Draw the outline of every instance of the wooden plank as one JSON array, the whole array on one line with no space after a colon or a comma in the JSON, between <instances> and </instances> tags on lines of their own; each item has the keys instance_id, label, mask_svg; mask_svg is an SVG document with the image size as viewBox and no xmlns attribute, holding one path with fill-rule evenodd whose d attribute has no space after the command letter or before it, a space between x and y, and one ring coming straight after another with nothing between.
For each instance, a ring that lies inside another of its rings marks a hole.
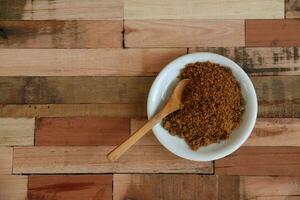
<instances>
[{"instance_id":1,"label":"wooden plank","mask_svg":"<svg viewBox=\"0 0 300 200\"><path fill-rule=\"evenodd\" d=\"M149 131L145 136L138 141L135 145L160 145L159 141L157 140L155 136L154 136L152 131ZM147 119L145 118L134 118L130 120L130 130L131 134L132 134L145 124L147 121Z\"/></svg>"},{"instance_id":2,"label":"wooden plank","mask_svg":"<svg viewBox=\"0 0 300 200\"><path fill-rule=\"evenodd\" d=\"M244 145L247 146L300 146L300 119L296 118L258 118L253 131L248 139ZM151 131L147 135L142 138L136 145L159 145L158 141ZM131 119L131 133L132 133L148 121L144 118L140 118L138 119Z\"/></svg>"},{"instance_id":3,"label":"wooden plank","mask_svg":"<svg viewBox=\"0 0 300 200\"><path fill-rule=\"evenodd\" d=\"M243 46L245 45L244 24L244 20L171 20L126 20L124 24L125 28L125 46L128 47L204 47L221 47Z\"/></svg>"},{"instance_id":4,"label":"wooden plank","mask_svg":"<svg viewBox=\"0 0 300 200\"><path fill-rule=\"evenodd\" d=\"M285 20L246 20L246 32L245 36L246 46L300 46L300 21L292 19L287 19Z\"/></svg>"},{"instance_id":5,"label":"wooden plank","mask_svg":"<svg viewBox=\"0 0 300 200\"><path fill-rule=\"evenodd\" d=\"M29 145L34 145L34 126L35 122L33 118L0 118L0 146L13 146L20 145L24 146L26 145L31 146Z\"/></svg>"},{"instance_id":6,"label":"wooden plank","mask_svg":"<svg viewBox=\"0 0 300 200\"><path fill-rule=\"evenodd\" d=\"M0 97L0 103L6 104L23 103L49 104L64 103L68 104L87 103L145 103L147 98L148 92L153 81L153 77L28 77L24 78L20 77L4 77L0 79L0 93L9 94Z\"/></svg>"},{"instance_id":7,"label":"wooden plank","mask_svg":"<svg viewBox=\"0 0 300 200\"><path fill-rule=\"evenodd\" d=\"M0 104L57 104L72 104L89 103L93 104L102 103L113 103L145 104L149 89L153 81L153 77L25 77L4 77L0 79L0 93L9 94L4 96L0 96ZM264 117L282 117L281 114L285 116L295 117L300 116L300 106L298 100L300 97L300 91L298 87L300 80L300 76L264 76L260 77L251 77L254 84L259 101L260 106L259 110L264 113ZM268 111L271 113L269 116Z\"/></svg>"},{"instance_id":8,"label":"wooden plank","mask_svg":"<svg viewBox=\"0 0 300 200\"><path fill-rule=\"evenodd\" d=\"M22 200L26 199L27 188L28 178L27 176L19 176L7 175L1 176L0 174L0 199L3 200Z\"/></svg>"},{"instance_id":9,"label":"wooden plank","mask_svg":"<svg viewBox=\"0 0 300 200\"><path fill-rule=\"evenodd\" d=\"M123 19L123 1L119 0L88 0L84 1L78 0L54 0L49 3L47 0L38 0L34 1L18 0L10 1L12 0L1 0L0 15L0 19L5 20L46 20L90 20L113 19Z\"/></svg>"},{"instance_id":10,"label":"wooden plank","mask_svg":"<svg viewBox=\"0 0 300 200\"><path fill-rule=\"evenodd\" d=\"M146 104L34 104L26 105L0 105L0 117L64 117L89 116L112 117L142 117L146 116Z\"/></svg>"},{"instance_id":11,"label":"wooden plank","mask_svg":"<svg viewBox=\"0 0 300 200\"><path fill-rule=\"evenodd\" d=\"M182 55L186 54L187 50L186 48L171 49L161 48L155 49L4 49L0 50L0 76L147 76L156 74L166 65L174 59ZM87 38L92 45L96 44L95 40L89 40L88 35ZM101 33L95 33L101 37Z\"/></svg>"},{"instance_id":12,"label":"wooden plank","mask_svg":"<svg viewBox=\"0 0 300 200\"><path fill-rule=\"evenodd\" d=\"M227 157L216 161L215 164L215 170L216 174L221 175L275 175L300 176L300 147L242 147L237 151Z\"/></svg>"},{"instance_id":13,"label":"wooden plank","mask_svg":"<svg viewBox=\"0 0 300 200\"><path fill-rule=\"evenodd\" d=\"M217 189L218 198L216 199L225 200L238 200L243 199L242 193L241 195L240 192L240 177L238 176L217 176Z\"/></svg>"},{"instance_id":14,"label":"wooden plank","mask_svg":"<svg viewBox=\"0 0 300 200\"><path fill-rule=\"evenodd\" d=\"M0 147L0 175L7 174L11 174L12 172L12 168L13 152L13 148L9 147Z\"/></svg>"},{"instance_id":15,"label":"wooden plank","mask_svg":"<svg viewBox=\"0 0 300 200\"><path fill-rule=\"evenodd\" d=\"M300 178L299 176L295 177L284 177L286 176L279 177L257 176L244 176L246 177L241 177L241 187L239 187L243 190L241 192L243 195L244 199L263 199L261 200L273 199L277 200L284 199L299 199L300 193Z\"/></svg>"},{"instance_id":16,"label":"wooden plank","mask_svg":"<svg viewBox=\"0 0 300 200\"><path fill-rule=\"evenodd\" d=\"M130 136L129 125L129 119L123 118L109 118L89 117L81 118L78 117L74 118L39 118L36 123L35 142L35 146L85 146L108 145L117 145L126 140Z\"/></svg>"},{"instance_id":17,"label":"wooden plank","mask_svg":"<svg viewBox=\"0 0 300 200\"><path fill-rule=\"evenodd\" d=\"M47 21L43 20L41 21L0 21L0 48L101 48L105 47L109 48L114 47L122 47L122 39L123 21L121 20L84 21ZM9 56L5 59L8 60Z\"/></svg>"},{"instance_id":18,"label":"wooden plank","mask_svg":"<svg viewBox=\"0 0 300 200\"><path fill-rule=\"evenodd\" d=\"M285 3L285 17L288 18L300 18L300 1L298 0L286 0Z\"/></svg>"},{"instance_id":19,"label":"wooden plank","mask_svg":"<svg viewBox=\"0 0 300 200\"><path fill-rule=\"evenodd\" d=\"M161 146L134 146L127 152L116 162L111 162L106 159L106 154L110 152L114 147L113 146L75 147L15 147L14 152L13 169L13 173L31 174L50 173L56 174L57 173L212 173L212 162L195 162L182 159L172 154Z\"/></svg>"},{"instance_id":20,"label":"wooden plank","mask_svg":"<svg viewBox=\"0 0 300 200\"><path fill-rule=\"evenodd\" d=\"M95 200L93 199L102 200L112 200L112 175L70 175L50 176L44 175L46 176L29 176L28 185L28 192L27 196L28 200L36 200L34 199L45 200L53 199L58 200Z\"/></svg>"},{"instance_id":21,"label":"wooden plank","mask_svg":"<svg viewBox=\"0 0 300 200\"><path fill-rule=\"evenodd\" d=\"M215 0L213 4L211 2L203 0L191 0L187 2L183 0L167 0L163 1L155 0L150 1L144 0L137 1L135 0L125 0L124 11L125 19L246 19L244 18L253 19L284 18L284 0L257 0L249 2L250 1L244 0L237 1L231 0Z\"/></svg>"},{"instance_id":22,"label":"wooden plank","mask_svg":"<svg viewBox=\"0 0 300 200\"><path fill-rule=\"evenodd\" d=\"M163 175L159 174L114 174L114 185L113 200L136 199L151 200L155 199L174 200L183 200L194 199L201 200L212 199L216 199L216 188L217 182L215 176L186 175L173 175L167 174Z\"/></svg>"},{"instance_id":23,"label":"wooden plank","mask_svg":"<svg viewBox=\"0 0 300 200\"><path fill-rule=\"evenodd\" d=\"M246 146L296 146L300 147L300 119L296 118L292 119L292 118L261 118L257 120L254 130L251 135L249 139L245 143Z\"/></svg>"},{"instance_id":24,"label":"wooden plank","mask_svg":"<svg viewBox=\"0 0 300 200\"><path fill-rule=\"evenodd\" d=\"M207 47L203 47L201 48L190 48L189 51L190 53L197 52L211 52L216 53L222 55L231 59L241 66L248 74L257 76L262 75L300 75L300 53L299 47L231 47L227 48L219 47L221 48Z\"/></svg>"}]
</instances>

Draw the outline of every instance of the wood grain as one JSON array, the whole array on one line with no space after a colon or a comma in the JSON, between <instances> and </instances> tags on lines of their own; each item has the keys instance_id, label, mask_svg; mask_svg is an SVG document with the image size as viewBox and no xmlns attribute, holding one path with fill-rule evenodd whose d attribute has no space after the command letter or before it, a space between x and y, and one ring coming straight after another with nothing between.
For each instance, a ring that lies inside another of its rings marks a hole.
<instances>
[{"instance_id":1,"label":"wood grain","mask_svg":"<svg viewBox=\"0 0 300 200\"><path fill-rule=\"evenodd\" d=\"M230 47L226 48L222 47L216 48L203 47L201 48L189 48L189 53L198 52L211 52L215 53L220 54L233 60L243 68L249 75L253 75L257 76L262 75L300 75L300 52L299 47Z\"/></svg>"},{"instance_id":2,"label":"wood grain","mask_svg":"<svg viewBox=\"0 0 300 200\"><path fill-rule=\"evenodd\" d=\"M243 193L240 194L241 190L240 177L238 176L217 176L217 183L218 183L217 187L217 191L218 197L217 199L222 200L237 200L244 199L243 197Z\"/></svg>"},{"instance_id":3,"label":"wood grain","mask_svg":"<svg viewBox=\"0 0 300 200\"><path fill-rule=\"evenodd\" d=\"M212 162L195 162L182 159L172 154L161 146L134 146L116 162L109 162L106 158L106 154L112 150L114 146L99 146L95 147L14 147L13 173L31 174L42 173L50 173L54 174L61 173L207 173L205 174L212 173Z\"/></svg>"},{"instance_id":4,"label":"wood grain","mask_svg":"<svg viewBox=\"0 0 300 200\"><path fill-rule=\"evenodd\" d=\"M34 126L35 122L34 119L30 118L0 118L0 146L14 146L18 145L27 146L34 145Z\"/></svg>"},{"instance_id":5,"label":"wood grain","mask_svg":"<svg viewBox=\"0 0 300 200\"><path fill-rule=\"evenodd\" d=\"M245 25L246 23L246 29L245 33L246 38L245 41L247 46L253 46L251 47L258 46L300 46L300 20L287 19L285 20L246 20Z\"/></svg>"},{"instance_id":6,"label":"wood grain","mask_svg":"<svg viewBox=\"0 0 300 200\"><path fill-rule=\"evenodd\" d=\"M152 131L149 131L143 138L138 141L135 145L160 145L159 141L157 140L155 136L154 136ZM131 134L132 134L145 124L147 121L147 119L145 118L134 118L130 120L130 130Z\"/></svg>"},{"instance_id":7,"label":"wood grain","mask_svg":"<svg viewBox=\"0 0 300 200\"><path fill-rule=\"evenodd\" d=\"M244 176L246 177L241 177L241 187L239 187L243 190L241 192L245 200L246 199L263 199L261 200L273 199L277 200L278 199L299 199L300 191L300 178L299 176L293 177L288 177L284 176L280 177L256 176Z\"/></svg>"},{"instance_id":8,"label":"wood grain","mask_svg":"<svg viewBox=\"0 0 300 200\"><path fill-rule=\"evenodd\" d=\"M256 123L254 129L244 145L247 146L300 146L300 119L296 118L258 118ZM136 145L159 145L158 141L151 131L143 138ZM133 132L147 121L145 118L140 118L136 119L131 119L131 132Z\"/></svg>"},{"instance_id":9,"label":"wood grain","mask_svg":"<svg viewBox=\"0 0 300 200\"><path fill-rule=\"evenodd\" d=\"M56 199L55 200L102 200L111 200L112 196L112 175L71 175L49 176L45 175L43 176L29 176L28 185L28 189L27 200L35 200L37 199L42 200Z\"/></svg>"},{"instance_id":10,"label":"wood grain","mask_svg":"<svg viewBox=\"0 0 300 200\"><path fill-rule=\"evenodd\" d=\"M296 176L300 175L299 167L300 168L300 147L243 147L238 150L229 156L219 160L215 161L215 170L216 174L221 175L277 175Z\"/></svg>"},{"instance_id":11,"label":"wood grain","mask_svg":"<svg viewBox=\"0 0 300 200\"><path fill-rule=\"evenodd\" d=\"M12 173L12 168L13 152L13 148L9 147L0 147L0 175L7 175Z\"/></svg>"},{"instance_id":12,"label":"wood grain","mask_svg":"<svg viewBox=\"0 0 300 200\"><path fill-rule=\"evenodd\" d=\"M155 49L0 49L0 76L147 76L156 74L166 65L174 59L182 55L186 54L187 50L186 48L171 49L161 48ZM86 39L94 46L97 42L88 38ZM96 31L97 36L102 37L101 34ZM108 39L104 41L109 41Z\"/></svg>"},{"instance_id":13,"label":"wood grain","mask_svg":"<svg viewBox=\"0 0 300 200\"><path fill-rule=\"evenodd\" d=\"M123 1L119 0L88 0L84 1L78 0L54 0L50 2L46 0L27 1L25 0L1 0L0 15L0 19L9 20L71 20L90 20L113 19L123 19Z\"/></svg>"},{"instance_id":14,"label":"wood grain","mask_svg":"<svg viewBox=\"0 0 300 200\"><path fill-rule=\"evenodd\" d=\"M125 19L243 19L247 18L249 19L280 18L284 18L284 0L257 0L249 2L250 1L244 0L237 1L231 0L217 0L212 3L208 1L202 0L191 0L187 2L183 0L163 0L165 1L154 0L150 1L144 0L137 1L133 0L125 0L124 11Z\"/></svg>"},{"instance_id":15,"label":"wood grain","mask_svg":"<svg viewBox=\"0 0 300 200\"><path fill-rule=\"evenodd\" d=\"M6 93L7 95L0 97L0 103L5 104L31 103L38 104L53 104L60 103L58 104L96 103L145 103L147 98L148 92L153 81L153 77L28 77L24 78L20 77L4 77L0 79L0 93Z\"/></svg>"},{"instance_id":16,"label":"wood grain","mask_svg":"<svg viewBox=\"0 0 300 200\"><path fill-rule=\"evenodd\" d=\"M146 104L32 104L26 105L12 104L6 105L0 105L0 117L64 117L89 116L112 117L142 117L146 116Z\"/></svg>"},{"instance_id":17,"label":"wood grain","mask_svg":"<svg viewBox=\"0 0 300 200\"><path fill-rule=\"evenodd\" d=\"M155 199L172 200L188 200L195 199L199 200L216 199L216 188L217 182L215 176L186 175L172 175L168 174L164 175L158 174L114 174L114 185L113 200L136 199L151 200Z\"/></svg>"},{"instance_id":18,"label":"wood grain","mask_svg":"<svg viewBox=\"0 0 300 200\"><path fill-rule=\"evenodd\" d=\"M75 118L43 118L37 119L36 125L35 138L35 146L85 146L108 145L117 145L125 140L130 136L129 125L129 119L121 118L109 118L89 117L81 118L77 117Z\"/></svg>"},{"instance_id":19,"label":"wood grain","mask_svg":"<svg viewBox=\"0 0 300 200\"><path fill-rule=\"evenodd\" d=\"M110 20L88 21L31 21L0 21L0 48L101 48L105 47L109 48L116 47L122 47L122 37L123 21L119 20ZM5 59L8 60L9 56Z\"/></svg>"},{"instance_id":20,"label":"wood grain","mask_svg":"<svg viewBox=\"0 0 300 200\"><path fill-rule=\"evenodd\" d=\"M125 46L128 47L220 47L245 46L244 35L244 20L170 20L126 20L124 25L125 27Z\"/></svg>"},{"instance_id":21,"label":"wood grain","mask_svg":"<svg viewBox=\"0 0 300 200\"><path fill-rule=\"evenodd\" d=\"M300 18L300 1L298 0L286 0L285 3L285 17L288 18Z\"/></svg>"},{"instance_id":22,"label":"wood grain","mask_svg":"<svg viewBox=\"0 0 300 200\"><path fill-rule=\"evenodd\" d=\"M27 188L28 178L27 176L21 176L7 175L1 176L0 174L0 199L3 200L22 200L26 199Z\"/></svg>"},{"instance_id":23,"label":"wood grain","mask_svg":"<svg viewBox=\"0 0 300 200\"><path fill-rule=\"evenodd\" d=\"M254 130L251 135L249 139L245 143L246 146L296 146L300 147L300 118L259 118L256 123Z\"/></svg>"}]
</instances>

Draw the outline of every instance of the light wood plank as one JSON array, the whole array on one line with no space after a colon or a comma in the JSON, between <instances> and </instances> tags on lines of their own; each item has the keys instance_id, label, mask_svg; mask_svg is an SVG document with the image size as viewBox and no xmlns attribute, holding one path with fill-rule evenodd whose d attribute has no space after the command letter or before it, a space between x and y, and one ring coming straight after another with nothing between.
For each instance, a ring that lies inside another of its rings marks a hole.
<instances>
[{"instance_id":1,"label":"light wood plank","mask_svg":"<svg viewBox=\"0 0 300 200\"><path fill-rule=\"evenodd\" d=\"M64 117L89 116L112 117L142 117L146 116L146 104L35 104L25 105L13 104L11 105L0 105L0 117Z\"/></svg>"},{"instance_id":2,"label":"light wood plank","mask_svg":"<svg viewBox=\"0 0 300 200\"><path fill-rule=\"evenodd\" d=\"M36 125L35 138L35 146L85 146L108 145L117 145L126 140L130 136L129 125L129 119L123 118L109 118L89 117L81 118L77 117L75 118L43 118L37 119Z\"/></svg>"},{"instance_id":3,"label":"light wood plank","mask_svg":"<svg viewBox=\"0 0 300 200\"><path fill-rule=\"evenodd\" d=\"M90 20L113 19L123 19L123 0L88 0L84 1L78 0L54 0L50 2L46 0L37 0L33 1L21 0L1 0L0 15L0 19L9 20L15 19L16 20L57 20Z\"/></svg>"},{"instance_id":4,"label":"light wood plank","mask_svg":"<svg viewBox=\"0 0 300 200\"><path fill-rule=\"evenodd\" d=\"M289 199L289 197L293 198L293 196L298 196L299 199L300 191L300 178L299 176L295 177L284 177L286 176L279 177L257 176L244 176L246 177L241 177L241 183L242 193L245 199L269 199L267 198L273 199L271 198L277 199L275 198Z\"/></svg>"},{"instance_id":5,"label":"light wood plank","mask_svg":"<svg viewBox=\"0 0 300 200\"><path fill-rule=\"evenodd\" d=\"M284 0L254 0L250 1L244 0L237 1L233 0L215 0L212 4L210 1L200 0L192 0L188 1L180 0L163 0L165 1L155 0L150 1L144 0L125 0L124 9L125 19L246 19L244 18L253 19L284 18Z\"/></svg>"},{"instance_id":6,"label":"light wood plank","mask_svg":"<svg viewBox=\"0 0 300 200\"><path fill-rule=\"evenodd\" d=\"M99 146L95 147L16 147L14 150L13 173L31 174L42 173L113 173L212 173L212 162L195 162L182 159L172 154L161 146L134 146L127 152L116 162L111 162L106 159L106 154L112 150L113 146Z\"/></svg>"},{"instance_id":7,"label":"light wood plank","mask_svg":"<svg viewBox=\"0 0 300 200\"><path fill-rule=\"evenodd\" d=\"M216 189L217 181L215 176L186 175L172 175L168 174L164 175L158 174L114 174L114 185L113 200L135 199L152 200L156 199L171 200L188 200L195 199L199 200L216 199Z\"/></svg>"},{"instance_id":8,"label":"light wood plank","mask_svg":"<svg viewBox=\"0 0 300 200\"><path fill-rule=\"evenodd\" d=\"M0 118L0 146L14 146L18 145L27 146L34 145L34 132L35 120L32 118Z\"/></svg>"},{"instance_id":9,"label":"light wood plank","mask_svg":"<svg viewBox=\"0 0 300 200\"><path fill-rule=\"evenodd\" d=\"M300 53L299 47L241 47L223 48L225 47L215 48L204 47L200 48L190 48L189 51L190 53L199 52L211 52L215 53L220 54L233 60L242 67L248 74L257 76L260 75L300 75Z\"/></svg>"},{"instance_id":10,"label":"light wood plank","mask_svg":"<svg viewBox=\"0 0 300 200\"><path fill-rule=\"evenodd\" d=\"M174 59L187 53L187 48L171 49L157 48L159 49L0 49L0 76L147 76L156 74L166 65ZM93 40L89 40L93 45L97 43ZM96 35L102 36L96 30Z\"/></svg>"},{"instance_id":11,"label":"light wood plank","mask_svg":"<svg viewBox=\"0 0 300 200\"><path fill-rule=\"evenodd\" d=\"M251 135L249 139L245 143L246 146L296 146L300 147L300 119L296 118L292 119L292 118L261 118L257 120L254 130Z\"/></svg>"},{"instance_id":12,"label":"light wood plank","mask_svg":"<svg viewBox=\"0 0 300 200\"><path fill-rule=\"evenodd\" d=\"M122 39L123 21L119 20L100 20L98 21L0 21L0 26L1 30L0 37L0 48L101 48L122 47ZM17 51L16 54L22 54ZM9 60L8 56L5 60Z\"/></svg>"},{"instance_id":13,"label":"light wood plank","mask_svg":"<svg viewBox=\"0 0 300 200\"><path fill-rule=\"evenodd\" d=\"M7 175L1 176L0 174L0 199L3 200L22 200L26 199L27 189L28 177L26 176L19 176Z\"/></svg>"},{"instance_id":14,"label":"light wood plank","mask_svg":"<svg viewBox=\"0 0 300 200\"><path fill-rule=\"evenodd\" d=\"M244 20L126 20L124 25L125 27L125 46L128 47L222 47L245 46L244 25Z\"/></svg>"},{"instance_id":15,"label":"light wood plank","mask_svg":"<svg viewBox=\"0 0 300 200\"><path fill-rule=\"evenodd\" d=\"M12 168L13 152L13 148L9 147L0 147L0 175L11 174L12 172Z\"/></svg>"},{"instance_id":16,"label":"light wood plank","mask_svg":"<svg viewBox=\"0 0 300 200\"><path fill-rule=\"evenodd\" d=\"M245 146L296 146L300 147L300 119L296 118L258 118L254 129L244 145ZM147 135L142 138L136 145L159 145L158 141L151 130ZM131 119L131 133L132 133L148 121L144 118L140 118L138 119Z\"/></svg>"},{"instance_id":17,"label":"light wood plank","mask_svg":"<svg viewBox=\"0 0 300 200\"><path fill-rule=\"evenodd\" d=\"M57 176L53 175L49 176L45 175L46 176L29 176L28 187L28 194L27 196L28 200L36 200L34 199L43 200L48 200L50 199L61 200L111 200L112 196L112 175L63 175Z\"/></svg>"},{"instance_id":18,"label":"light wood plank","mask_svg":"<svg viewBox=\"0 0 300 200\"><path fill-rule=\"evenodd\" d=\"M246 37L245 41L247 46L300 46L300 21L293 19L287 19L285 20L246 20L246 33L245 35Z\"/></svg>"},{"instance_id":19,"label":"light wood plank","mask_svg":"<svg viewBox=\"0 0 300 200\"><path fill-rule=\"evenodd\" d=\"M243 147L228 156L215 162L215 171L217 175L277 175L296 176L300 176L300 147Z\"/></svg>"},{"instance_id":20,"label":"light wood plank","mask_svg":"<svg viewBox=\"0 0 300 200\"><path fill-rule=\"evenodd\" d=\"M286 0L285 9L286 10L285 13L285 17L288 18L300 18L300 1L298 0Z\"/></svg>"}]
</instances>

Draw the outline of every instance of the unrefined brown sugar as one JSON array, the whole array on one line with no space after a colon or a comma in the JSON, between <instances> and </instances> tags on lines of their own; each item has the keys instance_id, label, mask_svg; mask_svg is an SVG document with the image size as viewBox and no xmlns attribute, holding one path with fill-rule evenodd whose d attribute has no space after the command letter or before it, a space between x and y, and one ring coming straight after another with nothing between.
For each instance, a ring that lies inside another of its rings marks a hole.
<instances>
[{"instance_id":1,"label":"unrefined brown sugar","mask_svg":"<svg viewBox=\"0 0 300 200\"><path fill-rule=\"evenodd\" d=\"M185 140L193 150L197 150L199 147L208 145L212 143L217 143L223 140L228 139L233 130L239 126L244 108L243 101L239 84L233 75L230 69L211 62L195 62L187 65L181 72L179 78L182 79L191 79L184 90L182 100L184 107L180 110L169 115L163 119L163 127L167 129L172 135L176 135L185 139Z\"/></svg>"}]
</instances>

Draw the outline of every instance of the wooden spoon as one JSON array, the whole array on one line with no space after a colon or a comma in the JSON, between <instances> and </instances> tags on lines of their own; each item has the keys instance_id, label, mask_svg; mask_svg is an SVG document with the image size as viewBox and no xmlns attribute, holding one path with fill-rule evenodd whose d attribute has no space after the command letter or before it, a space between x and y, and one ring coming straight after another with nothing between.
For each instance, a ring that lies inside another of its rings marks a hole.
<instances>
[{"instance_id":1,"label":"wooden spoon","mask_svg":"<svg viewBox=\"0 0 300 200\"><path fill-rule=\"evenodd\" d=\"M165 117L171 113L182 108L183 106L181 99L184 88L188 82L190 80L188 79L182 79L178 84L174 90L170 98L162 110L157 113L144 125L132 135L125 141L114 149L107 155L107 159L111 161L115 161L133 145L140 139L160 121Z\"/></svg>"}]
</instances>

